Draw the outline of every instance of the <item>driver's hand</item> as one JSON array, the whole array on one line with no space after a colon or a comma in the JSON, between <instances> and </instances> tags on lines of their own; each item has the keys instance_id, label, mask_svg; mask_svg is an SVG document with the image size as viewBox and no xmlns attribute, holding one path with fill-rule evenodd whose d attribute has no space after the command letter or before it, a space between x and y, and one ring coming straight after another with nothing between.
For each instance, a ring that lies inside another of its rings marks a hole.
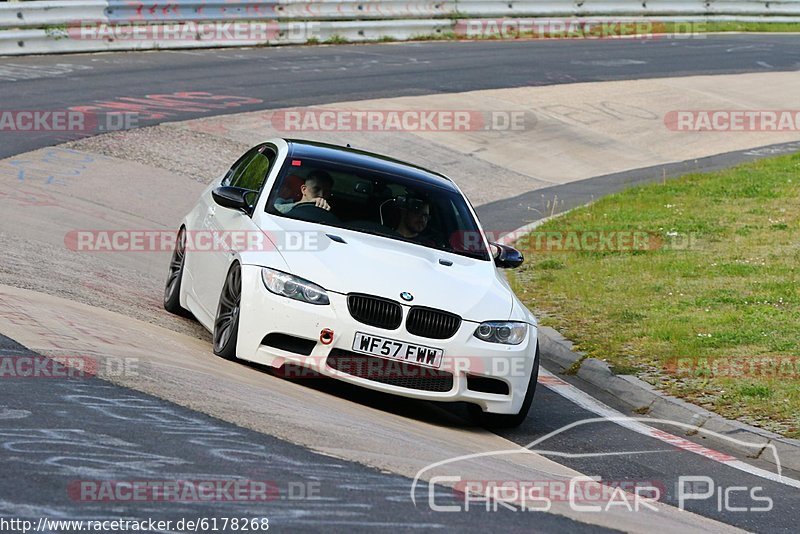
<instances>
[{"instance_id":1,"label":"driver's hand","mask_svg":"<svg viewBox=\"0 0 800 534\"><path fill-rule=\"evenodd\" d=\"M316 207L330 211L331 207L325 199L320 197L315 199L314 204Z\"/></svg>"}]
</instances>

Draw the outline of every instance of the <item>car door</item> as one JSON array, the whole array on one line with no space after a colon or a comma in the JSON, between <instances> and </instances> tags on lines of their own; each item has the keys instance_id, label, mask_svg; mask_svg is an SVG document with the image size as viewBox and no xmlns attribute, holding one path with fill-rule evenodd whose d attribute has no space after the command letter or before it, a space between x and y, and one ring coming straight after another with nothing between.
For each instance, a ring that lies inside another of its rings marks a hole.
<instances>
[{"instance_id":1,"label":"car door","mask_svg":"<svg viewBox=\"0 0 800 534\"><path fill-rule=\"evenodd\" d=\"M185 262L183 286L186 290L188 306L202 323L206 324L211 320L203 297L208 289L199 281L208 279L208 252L200 245L205 244L211 217L215 214L217 207L212 197L212 190L221 185L228 185L232 180L243 172L254 155L260 147L255 147L241 156L231 167L221 179L217 179L204 190L194 208L188 215L186 220L187 238L187 251Z\"/></svg>"},{"instance_id":2,"label":"car door","mask_svg":"<svg viewBox=\"0 0 800 534\"><path fill-rule=\"evenodd\" d=\"M237 246L246 246L248 233L260 231L253 221L252 216L241 211L223 207L215 203L209 189L203 199L206 209L201 224L201 232L204 242L196 244L205 250L199 253L205 257L199 262L203 266L196 270L197 295L203 309L212 319L215 315L221 290L231 262L236 256ZM255 203L264 182L277 157L276 149L270 145L264 144L251 149L240 161L239 165L222 180L221 185L244 188L253 191L253 203Z\"/></svg>"}]
</instances>

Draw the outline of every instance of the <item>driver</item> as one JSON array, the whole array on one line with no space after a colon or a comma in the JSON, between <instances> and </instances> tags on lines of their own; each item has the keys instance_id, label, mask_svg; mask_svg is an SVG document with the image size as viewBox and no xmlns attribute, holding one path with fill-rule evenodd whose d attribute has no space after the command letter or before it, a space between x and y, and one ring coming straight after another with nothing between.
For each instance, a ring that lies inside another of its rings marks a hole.
<instances>
[{"instance_id":1,"label":"driver","mask_svg":"<svg viewBox=\"0 0 800 534\"><path fill-rule=\"evenodd\" d=\"M314 170L309 173L301 187L302 199L297 203L314 203L315 206L329 211L331 207L328 202L331 195L333 184L333 179L326 171L320 170Z\"/></svg>"},{"instance_id":2,"label":"driver","mask_svg":"<svg viewBox=\"0 0 800 534\"><path fill-rule=\"evenodd\" d=\"M331 207L328 201L331 195L333 184L333 179L326 171L320 170L313 170L308 174L300 188L301 197L297 202L293 202L278 198L275 203L275 208L282 213L287 213L293 208L299 205L308 203L325 210L330 211Z\"/></svg>"}]
</instances>

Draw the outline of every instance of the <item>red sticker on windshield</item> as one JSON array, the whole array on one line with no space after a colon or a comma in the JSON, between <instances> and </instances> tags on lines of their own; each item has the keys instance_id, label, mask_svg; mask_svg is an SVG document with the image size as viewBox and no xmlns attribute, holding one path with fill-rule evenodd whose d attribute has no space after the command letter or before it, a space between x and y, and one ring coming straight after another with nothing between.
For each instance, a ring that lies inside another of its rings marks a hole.
<instances>
[{"instance_id":1,"label":"red sticker on windshield","mask_svg":"<svg viewBox=\"0 0 800 534\"><path fill-rule=\"evenodd\" d=\"M292 160L291 165L294 166L298 167L302 165L301 160Z\"/></svg>"}]
</instances>

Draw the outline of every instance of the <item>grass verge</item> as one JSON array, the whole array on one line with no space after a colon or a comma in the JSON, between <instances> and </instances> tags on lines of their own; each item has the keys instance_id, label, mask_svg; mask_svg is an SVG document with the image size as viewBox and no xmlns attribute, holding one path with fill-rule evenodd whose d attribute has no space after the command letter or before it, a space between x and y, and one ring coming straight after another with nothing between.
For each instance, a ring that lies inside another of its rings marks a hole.
<instances>
[{"instance_id":1,"label":"grass verge","mask_svg":"<svg viewBox=\"0 0 800 534\"><path fill-rule=\"evenodd\" d=\"M559 330L590 356L608 361L619 374L635 374L663 390L728 417L796 438L800 437L800 161L800 153L751 163L720 172L688 175L672 181L628 190L551 220L517 243L527 254L528 264L508 276L521 299L539 314L543 323Z\"/></svg>"},{"instance_id":2,"label":"grass verge","mask_svg":"<svg viewBox=\"0 0 800 534\"><path fill-rule=\"evenodd\" d=\"M782 23L765 21L767 22L709 22L705 23L705 32L749 32L772 33L791 33L800 32L800 23Z\"/></svg>"}]
</instances>

